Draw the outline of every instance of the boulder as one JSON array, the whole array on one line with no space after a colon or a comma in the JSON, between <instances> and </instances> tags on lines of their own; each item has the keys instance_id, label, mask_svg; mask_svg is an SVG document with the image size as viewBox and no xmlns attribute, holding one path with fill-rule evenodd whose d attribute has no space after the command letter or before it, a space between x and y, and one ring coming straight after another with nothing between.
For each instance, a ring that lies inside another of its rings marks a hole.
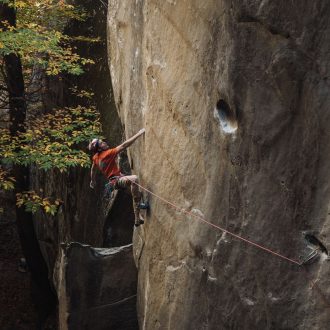
<instances>
[{"instance_id":1,"label":"boulder","mask_svg":"<svg viewBox=\"0 0 330 330\"><path fill-rule=\"evenodd\" d=\"M59 297L59 321L61 330L68 329L119 330L117 329L128 330L138 329L136 314L136 282L137 278L136 269L132 254L132 245L128 245L115 248L93 248L87 245L76 243L72 243L62 246L61 255L57 276L59 280L58 287Z\"/></svg>"}]
</instances>

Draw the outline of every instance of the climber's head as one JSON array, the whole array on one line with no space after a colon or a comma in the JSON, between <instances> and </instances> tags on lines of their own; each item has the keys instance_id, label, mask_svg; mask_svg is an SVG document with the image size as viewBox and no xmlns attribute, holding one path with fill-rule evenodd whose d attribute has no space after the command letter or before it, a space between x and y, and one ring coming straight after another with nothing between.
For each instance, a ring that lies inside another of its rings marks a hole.
<instances>
[{"instance_id":1,"label":"climber's head","mask_svg":"<svg viewBox=\"0 0 330 330\"><path fill-rule=\"evenodd\" d=\"M89 143L88 148L91 152L96 153L105 150L109 149L109 148L108 144L104 141L100 139L96 138L95 138Z\"/></svg>"}]
</instances>

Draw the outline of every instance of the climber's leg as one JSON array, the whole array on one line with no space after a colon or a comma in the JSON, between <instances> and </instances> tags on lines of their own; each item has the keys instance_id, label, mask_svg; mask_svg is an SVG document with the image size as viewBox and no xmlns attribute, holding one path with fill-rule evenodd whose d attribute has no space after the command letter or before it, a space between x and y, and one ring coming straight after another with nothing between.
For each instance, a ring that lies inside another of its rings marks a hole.
<instances>
[{"instance_id":1,"label":"climber's leg","mask_svg":"<svg viewBox=\"0 0 330 330\"><path fill-rule=\"evenodd\" d=\"M133 200L133 206L135 217L135 226L139 226L139 225L144 223L143 219L141 219L140 214L139 204L141 199L141 193L138 186L134 183L138 183L138 177L135 175L130 175L128 176L124 176L118 179L117 184L119 188L127 186L130 186Z\"/></svg>"}]
</instances>

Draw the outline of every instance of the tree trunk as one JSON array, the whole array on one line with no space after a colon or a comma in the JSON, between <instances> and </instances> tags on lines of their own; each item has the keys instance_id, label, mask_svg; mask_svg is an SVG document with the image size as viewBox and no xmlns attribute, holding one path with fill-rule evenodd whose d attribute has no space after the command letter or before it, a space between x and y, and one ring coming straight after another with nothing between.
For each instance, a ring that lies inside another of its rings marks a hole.
<instances>
[{"instance_id":1,"label":"tree trunk","mask_svg":"<svg viewBox=\"0 0 330 330\"><path fill-rule=\"evenodd\" d=\"M29 212L25 212L23 208L16 208L16 221L21 244L29 269L31 273L33 298L37 308L39 317L38 323L40 328L56 305L56 297L49 283L47 267L42 255L36 235L34 230L32 214ZM7 86L9 101L10 132L12 136L16 136L21 132L25 132L27 105L25 99L23 71L20 58L14 54L4 56L4 71L5 75L4 79ZM15 193L18 193L29 190L29 167L14 165L13 172L16 180L15 189ZM14 9L9 7L5 4L0 4L0 21L8 21L10 25L15 26L16 20L16 14Z\"/></svg>"}]
</instances>

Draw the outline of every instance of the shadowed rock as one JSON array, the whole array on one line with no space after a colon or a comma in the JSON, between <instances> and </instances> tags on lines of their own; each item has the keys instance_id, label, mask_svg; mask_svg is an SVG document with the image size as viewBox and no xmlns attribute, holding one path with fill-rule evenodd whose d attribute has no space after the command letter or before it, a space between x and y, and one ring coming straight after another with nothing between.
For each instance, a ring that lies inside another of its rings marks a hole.
<instances>
[{"instance_id":1,"label":"shadowed rock","mask_svg":"<svg viewBox=\"0 0 330 330\"><path fill-rule=\"evenodd\" d=\"M58 277L60 280L58 288L59 292L60 324L60 329L68 329L119 330L138 329L136 314L136 287L137 275L132 254L132 245L123 246L118 248L102 249L95 248L77 243L72 243L62 247L61 256L61 260L59 266L60 272Z\"/></svg>"}]
</instances>

